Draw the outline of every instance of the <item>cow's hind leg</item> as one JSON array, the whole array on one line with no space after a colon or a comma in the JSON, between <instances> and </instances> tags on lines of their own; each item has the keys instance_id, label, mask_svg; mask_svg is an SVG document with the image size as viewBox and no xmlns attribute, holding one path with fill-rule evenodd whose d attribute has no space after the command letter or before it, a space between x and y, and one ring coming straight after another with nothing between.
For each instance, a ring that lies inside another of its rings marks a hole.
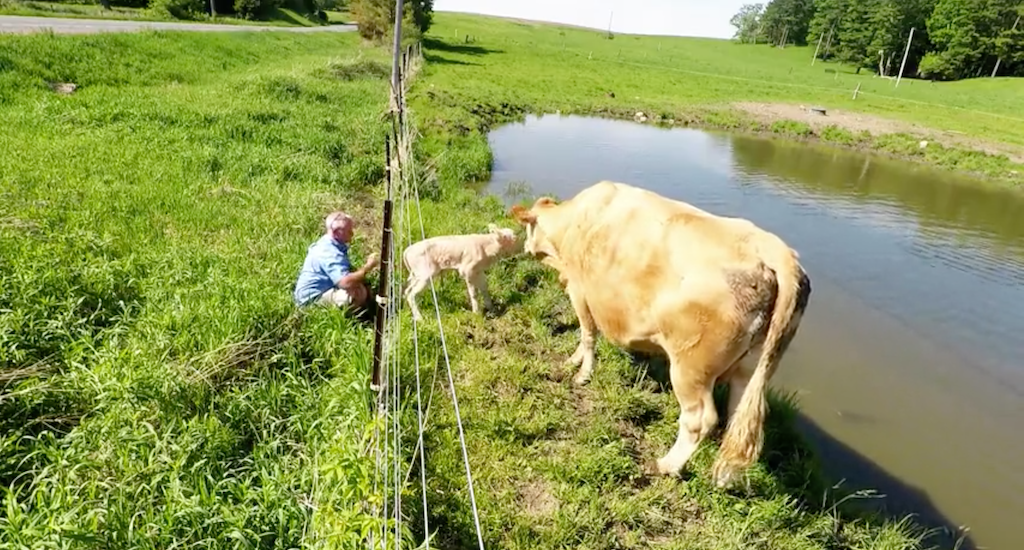
<instances>
[{"instance_id":1,"label":"cow's hind leg","mask_svg":"<svg viewBox=\"0 0 1024 550\"><path fill-rule=\"evenodd\" d=\"M727 383L729 387L725 419L731 418L737 409L740 400L750 380L755 363L752 362L751 357L755 362L760 353L760 349L757 348L752 351L744 354L728 369L717 378L717 383Z\"/></svg>"},{"instance_id":2,"label":"cow's hind leg","mask_svg":"<svg viewBox=\"0 0 1024 550\"><path fill-rule=\"evenodd\" d=\"M670 370L672 387L680 407L677 439L667 454L657 461L659 473L674 475L679 473L703 440L713 429L718 419L713 397L714 378L707 377L700 364L690 364L688 359L678 355L671 357Z\"/></svg>"},{"instance_id":3,"label":"cow's hind leg","mask_svg":"<svg viewBox=\"0 0 1024 550\"><path fill-rule=\"evenodd\" d=\"M569 284L566 289L580 324L580 342L575 352L564 362L568 365L580 367L573 380L576 385L584 385L588 383L592 375L595 358L594 346L596 326L585 298L580 290L576 286Z\"/></svg>"}]
</instances>

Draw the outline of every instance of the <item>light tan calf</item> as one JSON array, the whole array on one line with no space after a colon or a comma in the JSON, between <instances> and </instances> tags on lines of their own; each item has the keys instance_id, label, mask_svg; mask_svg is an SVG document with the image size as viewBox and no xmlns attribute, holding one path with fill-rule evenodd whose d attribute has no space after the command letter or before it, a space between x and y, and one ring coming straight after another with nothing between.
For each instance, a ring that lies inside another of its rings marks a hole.
<instances>
[{"instance_id":1,"label":"light tan calf","mask_svg":"<svg viewBox=\"0 0 1024 550\"><path fill-rule=\"evenodd\" d=\"M742 219L717 216L682 202L625 184L600 181L560 204L548 198L538 199L529 210L515 205L509 213L527 228L525 251L558 270L580 323L581 342L566 363L581 366L573 381L582 385L590 379L595 361L594 340L597 330L616 345L649 353L665 354L669 358L671 383L680 406L679 431L673 447L657 462L660 473L677 474L718 421L711 391L716 382L730 382L729 423L712 473L716 486L725 487L757 459L762 449L767 383L796 331L811 294L810 280L798 260L798 254L779 238Z\"/></svg>"},{"instance_id":2,"label":"light tan calf","mask_svg":"<svg viewBox=\"0 0 1024 550\"><path fill-rule=\"evenodd\" d=\"M414 319L418 321L423 320L416 304L416 297L438 273L448 270L456 270L466 283L473 313L481 313L477 297L478 292L486 309L491 309L492 304L487 288L485 270L497 260L519 250L522 243L511 229L498 227L494 224L488 224L488 233L480 234L450 235L433 237L412 244L403 251L403 261L409 273L405 295Z\"/></svg>"}]
</instances>

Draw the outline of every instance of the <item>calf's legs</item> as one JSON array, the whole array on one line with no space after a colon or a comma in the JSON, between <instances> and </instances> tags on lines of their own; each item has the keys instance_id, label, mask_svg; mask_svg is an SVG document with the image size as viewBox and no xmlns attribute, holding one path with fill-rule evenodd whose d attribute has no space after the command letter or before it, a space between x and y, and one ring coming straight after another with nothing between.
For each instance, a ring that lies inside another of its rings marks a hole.
<instances>
[{"instance_id":1,"label":"calf's legs","mask_svg":"<svg viewBox=\"0 0 1024 550\"><path fill-rule=\"evenodd\" d=\"M430 277L420 278L415 274L410 274L404 294L407 301L410 307L413 319L418 322L422 321L422 317L416 303L416 297L426 286L430 282Z\"/></svg>"},{"instance_id":2,"label":"calf's legs","mask_svg":"<svg viewBox=\"0 0 1024 550\"><path fill-rule=\"evenodd\" d=\"M474 272L470 271L459 271L467 286L471 308L474 313L481 313L479 301L482 301L485 309L490 310L492 305L487 288L487 283L485 274L481 271Z\"/></svg>"}]
</instances>

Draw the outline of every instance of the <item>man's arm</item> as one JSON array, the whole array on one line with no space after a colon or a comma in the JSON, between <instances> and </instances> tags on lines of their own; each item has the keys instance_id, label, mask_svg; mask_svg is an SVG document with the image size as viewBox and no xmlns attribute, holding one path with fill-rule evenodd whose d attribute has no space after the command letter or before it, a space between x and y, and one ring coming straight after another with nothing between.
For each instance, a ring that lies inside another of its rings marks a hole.
<instances>
[{"instance_id":1,"label":"man's arm","mask_svg":"<svg viewBox=\"0 0 1024 550\"><path fill-rule=\"evenodd\" d=\"M360 268L341 277L337 282L335 286L344 289L349 290L358 285L363 283L367 274L379 265L379 255L375 253L371 253L367 259L366 263Z\"/></svg>"}]
</instances>

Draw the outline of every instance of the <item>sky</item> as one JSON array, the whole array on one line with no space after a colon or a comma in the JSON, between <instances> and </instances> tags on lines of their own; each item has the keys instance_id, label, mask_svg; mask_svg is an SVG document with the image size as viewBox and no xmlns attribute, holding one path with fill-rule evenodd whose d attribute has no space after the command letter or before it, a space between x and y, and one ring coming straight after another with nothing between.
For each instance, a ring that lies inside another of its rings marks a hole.
<instances>
[{"instance_id":1,"label":"sky","mask_svg":"<svg viewBox=\"0 0 1024 550\"><path fill-rule=\"evenodd\" d=\"M453 11L512 17L577 25L607 30L610 16L612 32L626 33L731 38L735 30L728 22L744 3L752 3L757 0L509 0L434 0L434 11Z\"/></svg>"}]
</instances>

